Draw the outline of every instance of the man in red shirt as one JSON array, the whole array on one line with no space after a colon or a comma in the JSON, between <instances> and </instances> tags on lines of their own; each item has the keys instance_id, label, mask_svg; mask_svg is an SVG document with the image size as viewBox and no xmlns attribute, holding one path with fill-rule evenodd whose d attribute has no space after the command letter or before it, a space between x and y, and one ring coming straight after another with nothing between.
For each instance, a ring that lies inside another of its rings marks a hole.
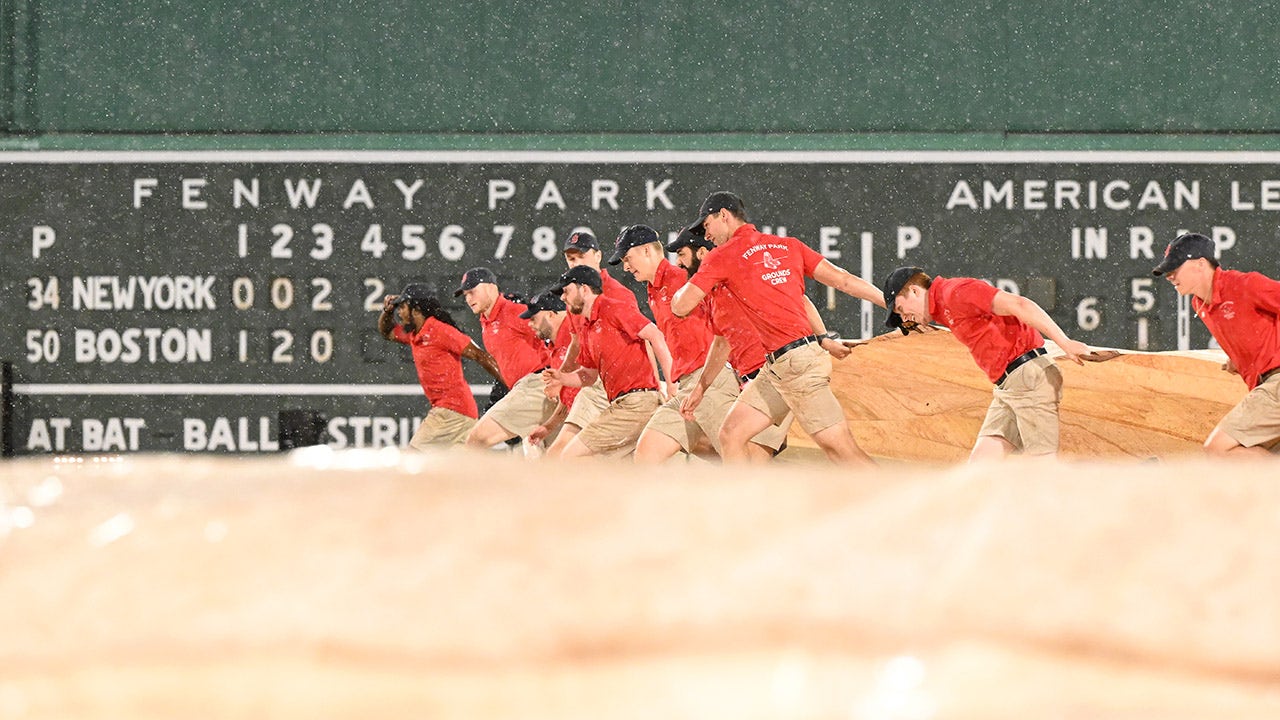
<instances>
[{"instance_id":1,"label":"man in red shirt","mask_svg":"<svg viewBox=\"0 0 1280 720\"><path fill-rule=\"evenodd\" d=\"M554 410L555 403L544 395L540 373L549 365L549 355L546 347L520 315L527 307L507 299L499 292L496 277L487 267L467 270L454 296L463 296L470 309L479 317L484 346L494 358L509 392L482 416L466 438L467 445L474 447L491 447L515 437L524 438Z\"/></svg>"},{"instance_id":2,"label":"man in red shirt","mask_svg":"<svg viewBox=\"0 0 1280 720\"><path fill-rule=\"evenodd\" d=\"M603 296L601 273L584 265L572 268L563 275L558 284L568 311L585 319L580 334L579 369L571 373L549 368L546 372L551 380L570 386L587 387L600 378L609 401L608 407L565 446L561 458L624 453L632 448L650 418L664 399L649 356L655 356L664 376L672 377L672 357L661 331L635 308L624 302Z\"/></svg>"},{"instance_id":3,"label":"man in red shirt","mask_svg":"<svg viewBox=\"0 0 1280 720\"><path fill-rule=\"evenodd\" d=\"M675 296L671 309L678 317L690 313L707 294L723 284L739 300L748 320L760 335L767 350L765 369L742 392L721 429L722 456L727 460L748 460L748 444L755 435L793 412L797 421L829 458L843 463L872 464L852 436L839 403L830 389L831 357L826 347L840 344L814 333L804 300L805 276L854 296L882 306L884 296L873 285L837 267L797 239L764 234L747 222L744 202L734 193L721 191L712 193L702 204L698 218L687 229L694 234L704 234L718 247L703 259L700 269Z\"/></svg>"},{"instance_id":4,"label":"man in red shirt","mask_svg":"<svg viewBox=\"0 0 1280 720\"><path fill-rule=\"evenodd\" d=\"M1044 348L1044 336L1056 342L1067 358L1081 365L1089 347L1071 339L1039 305L1029 299L998 290L986 281L969 278L932 278L919 267L902 267L890 272L884 284L884 300L890 311L885 325L907 332L933 322L945 326L964 345L994 385L993 398L970 456L970 462L1000 459L1017 450L1026 455L1056 455L1059 445L1059 410L1062 393L1062 374Z\"/></svg>"},{"instance_id":5,"label":"man in red shirt","mask_svg":"<svg viewBox=\"0 0 1280 720\"><path fill-rule=\"evenodd\" d=\"M609 261L611 265L620 264L639 281L646 283L650 310L671 351L673 362L672 372L677 386L676 393L663 404L648 422L637 443L634 460L643 463L656 463L665 461L679 452L692 453L703 447L719 452L719 430L738 394L738 385L728 373L720 373L704 392L706 396L693 413L693 421L687 420L681 413L682 402L699 383L712 338L708 302L704 302L682 319L671 313L671 299L688 279L688 274L670 263L656 230L646 225L634 225L623 229L615 243L615 249Z\"/></svg>"},{"instance_id":6,"label":"man in red shirt","mask_svg":"<svg viewBox=\"0 0 1280 720\"><path fill-rule=\"evenodd\" d=\"M563 246L563 255L569 270L582 264L600 273L604 296L627 303L638 308L635 295L601 268L602 254L598 241L592 234L584 231L570 233ZM598 382L577 393L558 434L546 453L547 457L553 458L558 456L578 432L596 418L609 404L602 385ZM558 369L569 372L577 369L579 348L578 334L583 321L581 317L570 313L568 319L571 342ZM552 379L546 378L548 396L556 396L561 391Z\"/></svg>"},{"instance_id":7,"label":"man in red shirt","mask_svg":"<svg viewBox=\"0 0 1280 720\"><path fill-rule=\"evenodd\" d=\"M421 385L430 405L427 415L409 442L410 447L421 450L431 445L448 445L464 441L478 418L478 409L469 385L463 375L461 358L466 357L478 363L501 383L502 378L493 357L479 347L459 329L450 314L442 307L426 285L410 284L398 295L385 295L383 309L378 318L378 330L385 338L409 345Z\"/></svg>"},{"instance_id":8,"label":"man in red shirt","mask_svg":"<svg viewBox=\"0 0 1280 720\"><path fill-rule=\"evenodd\" d=\"M559 288L551 287L536 294L528 301L526 311L519 316L526 319L537 335L547 344L550 354L550 367L562 368L573 339L572 328L566 306L561 298ZM581 388L560 385L556 394L557 404L553 414L532 431L528 437L529 443L543 443L546 438L556 436L556 432L561 428L573 403Z\"/></svg>"},{"instance_id":9,"label":"man in red shirt","mask_svg":"<svg viewBox=\"0 0 1280 720\"><path fill-rule=\"evenodd\" d=\"M692 420L707 390L723 371L726 361L739 390L757 376L766 361L765 349L758 333L746 317L740 305L723 284L710 292L704 302L708 303L711 328L714 335L698 383L683 400L680 413L688 420ZM678 264L690 277L696 274L704 257L714 249L714 245L702 235L695 235L686 229L681 231L677 238L666 246L667 252L676 254ZM795 415L789 414L752 438L747 449L749 459L754 462L766 461L777 455L785 445Z\"/></svg>"},{"instance_id":10,"label":"man in red shirt","mask_svg":"<svg viewBox=\"0 0 1280 720\"><path fill-rule=\"evenodd\" d=\"M1190 233L1179 236L1166 248L1164 260L1152 270L1156 276L1164 275L1180 295L1191 295L1192 307L1229 358L1228 369L1238 373L1250 391L1218 424L1205 442L1206 451L1215 455L1268 455L1280 446L1280 282L1256 272L1244 272L1222 269L1217 261L1214 242L1205 235Z\"/></svg>"}]
</instances>

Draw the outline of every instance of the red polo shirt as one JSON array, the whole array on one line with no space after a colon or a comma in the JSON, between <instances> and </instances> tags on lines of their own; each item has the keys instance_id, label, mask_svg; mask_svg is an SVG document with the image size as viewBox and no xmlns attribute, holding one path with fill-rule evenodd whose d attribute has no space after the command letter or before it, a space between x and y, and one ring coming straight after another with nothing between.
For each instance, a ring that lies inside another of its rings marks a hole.
<instances>
[{"instance_id":1,"label":"red polo shirt","mask_svg":"<svg viewBox=\"0 0 1280 720\"><path fill-rule=\"evenodd\" d=\"M639 388L656 390L658 385L650 363L645 343L637 334L651 323L637 309L617 300L601 296L596 299L586 320L580 339L579 363L584 367L597 369L600 373L606 394L611 402L623 392Z\"/></svg>"},{"instance_id":2,"label":"red polo shirt","mask_svg":"<svg viewBox=\"0 0 1280 720\"><path fill-rule=\"evenodd\" d=\"M600 269L600 273L602 280L602 296L621 301L638 310L638 304L635 294L624 285L611 277L606 269ZM577 334L584 321L582 316L569 313L567 319L571 325L573 334Z\"/></svg>"},{"instance_id":3,"label":"red polo shirt","mask_svg":"<svg viewBox=\"0 0 1280 720\"><path fill-rule=\"evenodd\" d=\"M705 361L713 335L705 302L700 304L685 318L676 317L671 310L671 299L688 280L688 273L674 266L664 258L660 261L653 281L647 284L649 305L657 325L663 334L673 357L672 372L676 380L700 368Z\"/></svg>"},{"instance_id":4,"label":"red polo shirt","mask_svg":"<svg viewBox=\"0 0 1280 720\"><path fill-rule=\"evenodd\" d=\"M995 315L992 311L992 304L998 289L983 280L967 278L948 279L935 277L928 291L929 314L934 321L951 329L954 336L968 348L975 361L993 383L1001 377L1010 361L1031 350L1044 345L1044 340L1038 331L1012 316Z\"/></svg>"},{"instance_id":5,"label":"red polo shirt","mask_svg":"<svg viewBox=\"0 0 1280 720\"><path fill-rule=\"evenodd\" d=\"M739 376L750 374L763 366L766 360L765 349L759 334L748 319L740 303L725 286L721 285L714 289L709 296L711 311L711 325L713 333L725 337L730 347L729 362Z\"/></svg>"},{"instance_id":6,"label":"red polo shirt","mask_svg":"<svg viewBox=\"0 0 1280 720\"><path fill-rule=\"evenodd\" d=\"M1216 268L1213 279L1211 302L1205 303L1193 296L1192 301L1193 308L1230 359L1249 389L1256 387L1262 374L1280 366L1280 283L1257 272L1242 272Z\"/></svg>"},{"instance_id":7,"label":"red polo shirt","mask_svg":"<svg viewBox=\"0 0 1280 720\"><path fill-rule=\"evenodd\" d=\"M471 338L459 330L430 316L418 331L411 335L398 324L393 327L392 338L400 342L410 345L419 380L424 392L432 407L446 408L472 418L478 418L478 408L469 386L464 377L461 362L461 355L472 343Z\"/></svg>"},{"instance_id":8,"label":"red polo shirt","mask_svg":"<svg viewBox=\"0 0 1280 720\"><path fill-rule=\"evenodd\" d=\"M753 224L745 224L736 231L728 242L709 253L690 282L707 293L721 284L725 285L741 300L745 314L760 335L767 351L773 351L795 340L813 334L804 303L804 277L811 275L824 258L799 240L760 233Z\"/></svg>"},{"instance_id":9,"label":"red polo shirt","mask_svg":"<svg viewBox=\"0 0 1280 720\"><path fill-rule=\"evenodd\" d=\"M557 368L562 366L567 355L573 336L572 327L568 320L571 314L567 314L550 346L550 365ZM559 395L559 401L566 407L571 407L574 400L581 389L577 387L562 386Z\"/></svg>"},{"instance_id":10,"label":"red polo shirt","mask_svg":"<svg viewBox=\"0 0 1280 720\"><path fill-rule=\"evenodd\" d=\"M515 303L499 295L489 313L482 313L480 317L484 346L495 359L503 378L503 382L510 388L519 380L530 373L546 368L549 364L549 354L545 344L536 334L526 320L518 317L528 306Z\"/></svg>"}]
</instances>

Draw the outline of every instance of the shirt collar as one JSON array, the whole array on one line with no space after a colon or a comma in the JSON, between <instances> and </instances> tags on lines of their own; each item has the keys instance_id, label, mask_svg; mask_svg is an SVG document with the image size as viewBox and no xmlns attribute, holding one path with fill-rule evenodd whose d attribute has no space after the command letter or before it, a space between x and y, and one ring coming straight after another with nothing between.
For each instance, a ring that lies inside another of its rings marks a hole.
<instances>
[{"instance_id":1,"label":"shirt collar","mask_svg":"<svg viewBox=\"0 0 1280 720\"><path fill-rule=\"evenodd\" d=\"M679 269L674 265L664 258L660 259L655 273L653 281L648 283L649 288L657 289L665 285L668 278L672 272Z\"/></svg>"}]
</instances>

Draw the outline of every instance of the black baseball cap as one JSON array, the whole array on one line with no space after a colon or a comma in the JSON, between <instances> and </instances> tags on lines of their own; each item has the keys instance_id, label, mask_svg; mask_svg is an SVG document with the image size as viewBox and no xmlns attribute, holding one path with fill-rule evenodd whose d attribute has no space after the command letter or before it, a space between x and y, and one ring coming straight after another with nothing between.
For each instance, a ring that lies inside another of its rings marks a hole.
<instances>
[{"instance_id":1,"label":"black baseball cap","mask_svg":"<svg viewBox=\"0 0 1280 720\"><path fill-rule=\"evenodd\" d=\"M672 253L676 252L685 247L689 247L694 249L703 248L710 250L714 249L715 245L702 234L696 235L687 229L682 229L677 238L666 245L666 251Z\"/></svg>"},{"instance_id":2,"label":"black baseball cap","mask_svg":"<svg viewBox=\"0 0 1280 720\"><path fill-rule=\"evenodd\" d=\"M566 252L572 250L583 252L590 250L599 250L600 246L595 236L590 233L581 231L572 233L565 241L562 252Z\"/></svg>"},{"instance_id":3,"label":"black baseball cap","mask_svg":"<svg viewBox=\"0 0 1280 720\"><path fill-rule=\"evenodd\" d=\"M1216 247L1214 241L1204 235L1196 233L1186 233L1178 237L1166 247L1164 258L1153 270L1153 275L1159 276L1177 269L1187 260L1197 258L1204 258L1209 260L1214 267L1219 266L1215 256Z\"/></svg>"},{"instance_id":4,"label":"black baseball cap","mask_svg":"<svg viewBox=\"0 0 1280 720\"><path fill-rule=\"evenodd\" d=\"M608 262L611 266L619 264L628 251L632 248L660 241L656 230L646 225L639 224L625 227L619 234L615 242L615 250Z\"/></svg>"},{"instance_id":5,"label":"black baseball cap","mask_svg":"<svg viewBox=\"0 0 1280 720\"><path fill-rule=\"evenodd\" d=\"M492 271L484 267L478 267L467 270L462 277L461 284L454 293L455 297L460 296L466 291L476 287L480 284L487 283L496 285L497 281L496 277Z\"/></svg>"},{"instance_id":6,"label":"black baseball cap","mask_svg":"<svg viewBox=\"0 0 1280 720\"><path fill-rule=\"evenodd\" d=\"M926 272L921 268L911 266L907 267L900 267L892 271L887 277L882 287L885 303L888 313L885 325L890 328L901 328L903 322L901 316L893 309L897 295L911 278L917 274Z\"/></svg>"},{"instance_id":7,"label":"black baseball cap","mask_svg":"<svg viewBox=\"0 0 1280 720\"><path fill-rule=\"evenodd\" d=\"M602 278L600 272L586 265L577 265L561 275L558 282L552 289L557 292L561 292L568 284L580 284L589 286L598 294L602 292Z\"/></svg>"},{"instance_id":8,"label":"black baseball cap","mask_svg":"<svg viewBox=\"0 0 1280 720\"><path fill-rule=\"evenodd\" d=\"M392 302L395 306L407 302L412 304L423 301L435 299L435 295L427 284L417 283L413 283L405 286L401 293L393 298Z\"/></svg>"},{"instance_id":9,"label":"black baseball cap","mask_svg":"<svg viewBox=\"0 0 1280 720\"><path fill-rule=\"evenodd\" d=\"M725 191L717 191L710 194L701 205L697 219L686 228L689 232L702 237L706 233L702 225L707 216L722 209L728 209L735 215L745 218L745 206L741 198L733 192Z\"/></svg>"},{"instance_id":10,"label":"black baseball cap","mask_svg":"<svg viewBox=\"0 0 1280 720\"><path fill-rule=\"evenodd\" d=\"M560 312L566 310L566 306L560 296L557 288L552 287L539 292L529 299L526 310L518 316L523 319L530 319L539 312L543 311Z\"/></svg>"}]
</instances>

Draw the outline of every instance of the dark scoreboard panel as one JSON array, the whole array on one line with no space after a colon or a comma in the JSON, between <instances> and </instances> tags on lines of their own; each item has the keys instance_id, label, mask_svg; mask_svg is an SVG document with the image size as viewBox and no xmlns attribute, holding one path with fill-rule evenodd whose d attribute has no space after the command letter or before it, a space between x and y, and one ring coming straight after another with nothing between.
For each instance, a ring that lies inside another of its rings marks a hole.
<instances>
[{"instance_id":1,"label":"dark scoreboard panel","mask_svg":"<svg viewBox=\"0 0 1280 720\"><path fill-rule=\"evenodd\" d=\"M674 236L710 190L733 189L744 197L752 220L765 229L799 237L837 264L878 284L891 268L911 263L943 276L976 276L1038 300L1070 335L1093 345L1155 350L1208 346L1210 338L1167 284L1149 274L1166 243L1183 229L1214 235L1226 266L1279 275L1280 155L1261 153L420 153L310 152L0 153L0 299L5 317L0 359L12 364L10 442L16 454L106 451L263 452L278 447L276 419L281 410L309 410L327 418L329 443L347 448L404 444L427 409L406 348L383 340L374 328L382 297L410 282L427 282L439 292L467 332L479 339L478 322L452 293L465 269L483 265L496 271L503 290L528 294L564 270L560 245L574 229L590 229L608 245L625 224L646 223ZM832 328L852 337L881 332L882 311L811 284L810 292ZM465 371L483 402L488 376L468 362Z\"/></svg>"}]
</instances>

